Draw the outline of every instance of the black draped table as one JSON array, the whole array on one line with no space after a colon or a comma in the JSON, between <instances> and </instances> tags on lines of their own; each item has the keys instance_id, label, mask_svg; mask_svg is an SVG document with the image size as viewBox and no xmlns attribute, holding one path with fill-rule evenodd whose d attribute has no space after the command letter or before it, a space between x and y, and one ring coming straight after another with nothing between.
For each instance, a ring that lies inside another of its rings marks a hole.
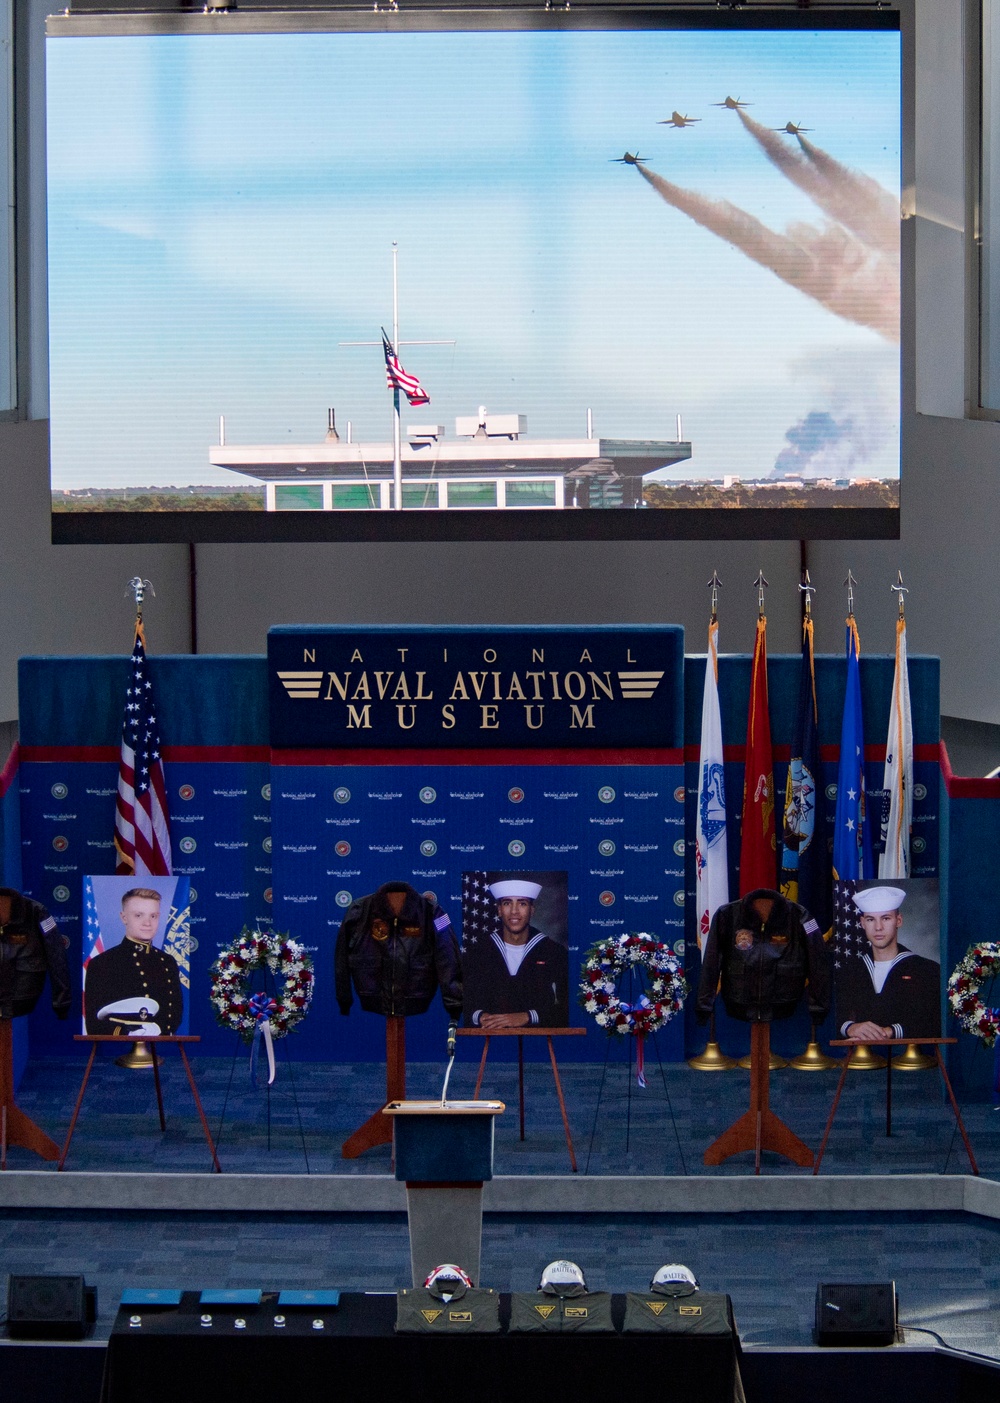
<instances>
[{"instance_id":1,"label":"black draped table","mask_svg":"<svg viewBox=\"0 0 1000 1403\"><path fill-rule=\"evenodd\" d=\"M203 1306L193 1290L174 1308L121 1307L110 1338L101 1403L232 1403L271 1397L290 1397L301 1403L342 1398L375 1399L385 1403L445 1403L460 1397L475 1403L601 1403L620 1396L669 1394L703 1403L739 1403L743 1399L737 1330L724 1337L654 1334L573 1335L507 1334L511 1298L501 1295L501 1334L446 1337L395 1333L396 1295L343 1293L338 1307L278 1308L276 1293L264 1293L260 1306ZM613 1317L619 1330L624 1314L625 1296L613 1296ZM202 1324L202 1314L211 1314L211 1325Z\"/></svg>"}]
</instances>

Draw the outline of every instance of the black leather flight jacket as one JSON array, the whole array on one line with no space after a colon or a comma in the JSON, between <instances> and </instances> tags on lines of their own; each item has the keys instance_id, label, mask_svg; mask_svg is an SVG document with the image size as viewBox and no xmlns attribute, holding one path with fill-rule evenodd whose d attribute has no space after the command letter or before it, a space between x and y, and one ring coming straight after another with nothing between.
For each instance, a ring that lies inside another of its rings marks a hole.
<instances>
[{"instance_id":1,"label":"black leather flight jacket","mask_svg":"<svg viewBox=\"0 0 1000 1403\"><path fill-rule=\"evenodd\" d=\"M10 901L10 919L0 925L0 1018L5 1019L26 1015L34 1009L42 992L47 973L50 981L52 1008L58 1018L65 1019L69 1014L71 1003L71 986L65 945L54 920L41 904L9 888L0 888L0 896Z\"/></svg>"},{"instance_id":2,"label":"black leather flight jacket","mask_svg":"<svg viewBox=\"0 0 1000 1403\"><path fill-rule=\"evenodd\" d=\"M348 910L338 932L335 954L336 997L341 1013L348 1014L353 1001L352 984L363 1010L385 1016L412 1016L426 1012L439 986L446 1011L454 1021L461 1017L463 1002L461 962L458 940L446 914L405 882L390 882L354 903ZM404 893L404 902L399 915L395 915L387 897L392 893Z\"/></svg>"},{"instance_id":3,"label":"black leather flight jacket","mask_svg":"<svg viewBox=\"0 0 1000 1403\"><path fill-rule=\"evenodd\" d=\"M810 1017L818 1024L828 1015L831 1001L830 963L818 924L801 905L791 902L775 891L760 889L716 910L704 950L696 1007L698 1023L708 1022L721 978L721 993L726 1012L739 1021L770 1022L791 1016L806 991ZM774 902L766 922L761 920L752 903L763 898Z\"/></svg>"}]
</instances>

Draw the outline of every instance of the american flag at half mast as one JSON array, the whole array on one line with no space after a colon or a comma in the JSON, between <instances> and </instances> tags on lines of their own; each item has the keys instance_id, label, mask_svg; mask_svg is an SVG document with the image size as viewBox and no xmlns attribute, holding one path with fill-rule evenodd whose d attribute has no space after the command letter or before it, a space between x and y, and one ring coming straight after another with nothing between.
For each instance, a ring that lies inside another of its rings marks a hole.
<instances>
[{"instance_id":1,"label":"american flag at half mast","mask_svg":"<svg viewBox=\"0 0 1000 1403\"><path fill-rule=\"evenodd\" d=\"M401 366L394 347L383 329L382 336L385 360L387 384L390 389L400 390L405 394L410 406L415 407L430 403L430 398L415 375L410 374Z\"/></svg>"},{"instance_id":2,"label":"american flag at half mast","mask_svg":"<svg viewBox=\"0 0 1000 1403\"><path fill-rule=\"evenodd\" d=\"M136 622L135 639L130 661L124 711L115 823L115 845L118 855L117 874L171 875L172 865L166 790L153 689L148 670L141 613Z\"/></svg>"}]
</instances>

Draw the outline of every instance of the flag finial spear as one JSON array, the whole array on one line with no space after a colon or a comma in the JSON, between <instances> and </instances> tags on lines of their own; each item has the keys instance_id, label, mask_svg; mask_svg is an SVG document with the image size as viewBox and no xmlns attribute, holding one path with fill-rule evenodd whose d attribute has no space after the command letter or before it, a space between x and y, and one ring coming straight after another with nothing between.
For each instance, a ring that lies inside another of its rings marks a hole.
<instances>
[{"instance_id":1,"label":"flag finial spear","mask_svg":"<svg viewBox=\"0 0 1000 1403\"><path fill-rule=\"evenodd\" d=\"M898 615L899 619L905 619L905 594L909 592L908 588L903 585L903 581L901 570L897 570L897 583L890 585L890 589L897 594L898 604Z\"/></svg>"},{"instance_id":2,"label":"flag finial spear","mask_svg":"<svg viewBox=\"0 0 1000 1403\"><path fill-rule=\"evenodd\" d=\"M848 591L848 616L853 618L854 612L854 586L858 584L858 580L854 577L850 568L844 583Z\"/></svg>"},{"instance_id":3,"label":"flag finial spear","mask_svg":"<svg viewBox=\"0 0 1000 1403\"><path fill-rule=\"evenodd\" d=\"M798 586L798 588L803 598L803 605L804 615L807 619L811 617L811 595L816 592L815 587L811 585L810 573L808 569L804 569L802 573L802 578Z\"/></svg>"},{"instance_id":4,"label":"flag finial spear","mask_svg":"<svg viewBox=\"0 0 1000 1403\"><path fill-rule=\"evenodd\" d=\"M718 591L722 586L722 582L718 575L716 570L713 569L713 574L711 578L707 583L707 587L711 589L711 614L710 623L714 624L717 620Z\"/></svg>"},{"instance_id":5,"label":"flag finial spear","mask_svg":"<svg viewBox=\"0 0 1000 1403\"><path fill-rule=\"evenodd\" d=\"M760 617L764 617L764 590L769 587L769 583L763 575L762 570L759 570L757 576L753 582L758 592L758 608Z\"/></svg>"},{"instance_id":6,"label":"flag finial spear","mask_svg":"<svg viewBox=\"0 0 1000 1403\"><path fill-rule=\"evenodd\" d=\"M150 581L139 576L135 576L128 583L125 590L125 595L134 593L137 615L141 620L145 593L148 589L155 599L155 590Z\"/></svg>"}]
</instances>

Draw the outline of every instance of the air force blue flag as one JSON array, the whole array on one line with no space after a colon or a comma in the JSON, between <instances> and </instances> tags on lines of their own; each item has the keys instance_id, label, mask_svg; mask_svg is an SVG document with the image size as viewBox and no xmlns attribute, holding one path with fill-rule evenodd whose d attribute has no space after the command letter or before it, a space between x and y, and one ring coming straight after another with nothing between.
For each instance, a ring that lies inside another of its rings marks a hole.
<instances>
[{"instance_id":1,"label":"air force blue flag","mask_svg":"<svg viewBox=\"0 0 1000 1403\"><path fill-rule=\"evenodd\" d=\"M869 816L867 812L864 771L864 742L859 663L860 644L856 624L852 615L848 618L846 639L847 671L838 773L833 856L833 877L841 881L871 878L875 876Z\"/></svg>"},{"instance_id":2,"label":"air force blue flag","mask_svg":"<svg viewBox=\"0 0 1000 1403\"><path fill-rule=\"evenodd\" d=\"M709 627L702 717L696 831L698 945L701 950L716 909L729 902L728 865L723 748L718 687L718 625L714 618Z\"/></svg>"}]
</instances>

